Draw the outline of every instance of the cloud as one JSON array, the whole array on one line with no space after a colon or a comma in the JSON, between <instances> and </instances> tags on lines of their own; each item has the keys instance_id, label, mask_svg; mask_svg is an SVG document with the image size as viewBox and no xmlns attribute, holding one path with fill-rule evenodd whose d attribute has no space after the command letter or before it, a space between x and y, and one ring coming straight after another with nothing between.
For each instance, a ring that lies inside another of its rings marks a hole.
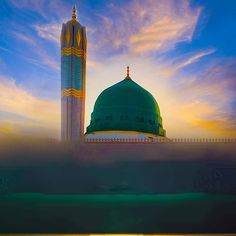
<instances>
[{"instance_id":1,"label":"cloud","mask_svg":"<svg viewBox=\"0 0 236 236\"><path fill-rule=\"evenodd\" d=\"M10 52L10 50L4 47L0 46L0 50L7 52Z\"/></svg>"},{"instance_id":2,"label":"cloud","mask_svg":"<svg viewBox=\"0 0 236 236\"><path fill-rule=\"evenodd\" d=\"M42 17L47 20L50 18L60 18L65 15L69 12L71 11L71 6L68 5L70 4L65 4L65 2L61 0L52 1L42 0L10 0L11 4L15 7L21 9L25 9L36 12L38 14Z\"/></svg>"},{"instance_id":3,"label":"cloud","mask_svg":"<svg viewBox=\"0 0 236 236\"><path fill-rule=\"evenodd\" d=\"M17 39L27 44L23 45L25 46L24 52L21 52L22 49L17 48L14 52L14 53L18 53L20 57L32 64L44 69L47 68L53 69L55 71L59 71L60 67L59 60L55 60L55 59L52 55L51 51L47 51L43 44L35 37L31 35L31 36L21 32L13 32L12 30L11 34Z\"/></svg>"},{"instance_id":4,"label":"cloud","mask_svg":"<svg viewBox=\"0 0 236 236\"><path fill-rule=\"evenodd\" d=\"M50 41L54 42L58 44L60 43L60 39L61 23L50 23L52 24L36 25L35 24L34 28L39 36L40 37L49 41Z\"/></svg>"},{"instance_id":5,"label":"cloud","mask_svg":"<svg viewBox=\"0 0 236 236\"><path fill-rule=\"evenodd\" d=\"M180 74L174 82L172 79L172 93L176 98L175 105L172 106L174 111L173 117L179 117L191 126L193 130L200 129L201 131L201 135L205 134L205 135L213 137L216 135L221 137L236 136L236 127L235 123L236 117L236 113L234 109L232 109L233 104L236 100L236 85L235 81L236 75L236 59L219 58L210 61L203 67L199 71L199 67L190 75L184 75Z\"/></svg>"},{"instance_id":6,"label":"cloud","mask_svg":"<svg viewBox=\"0 0 236 236\"><path fill-rule=\"evenodd\" d=\"M100 13L98 16L99 21L97 31L93 34L94 40L103 48L109 48L112 50L119 50L119 52L126 52L140 54L147 53L151 53L159 51L165 51L175 47L177 43L185 41L191 41L201 10L199 7L192 8L187 0L179 1L177 6L176 1L168 0L162 0L158 1L152 0L146 0L145 4L140 0L134 0L127 3L123 6L119 6L114 4L109 4L107 13L102 15Z\"/></svg>"},{"instance_id":7,"label":"cloud","mask_svg":"<svg viewBox=\"0 0 236 236\"><path fill-rule=\"evenodd\" d=\"M219 137L220 134L220 137L235 137L236 135L236 127L232 125L232 121L231 121L226 118L220 118L222 119L217 119L209 120L203 119L195 120L195 123L196 125L211 131L213 135L211 136L214 137Z\"/></svg>"},{"instance_id":8,"label":"cloud","mask_svg":"<svg viewBox=\"0 0 236 236\"><path fill-rule=\"evenodd\" d=\"M22 1L14 0L9 0L10 3L15 7L22 10L29 10L34 12L38 14L45 19L49 18L47 13L49 8L49 4L48 3L48 8L45 8L45 4L49 1L43 0L20 0Z\"/></svg>"},{"instance_id":9,"label":"cloud","mask_svg":"<svg viewBox=\"0 0 236 236\"><path fill-rule=\"evenodd\" d=\"M43 5L45 2L45 0L36 0L38 1L32 0L20 0L22 1L14 0L10 0L10 1L15 7L22 8L29 8L33 10L37 10L41 9Z\"/></svg>"},{"instance_id":10,"label":"cloud","mask_svg":"<svg viewBox=\"0 0 236 236\"><path fill-rule=\"evenodd\" d=\"M127 53L141 54L146 53L151 53L161 51L166 51L175 47L177 43L185 41L191 41L197 22L201 12L201 8L197 7L191 7L188 0L181 0L178 5L172 0L162 0L158 1L150 0L146 0L144 5L142 0L132 0L121 6L111 3L106 6L107 10L105 14L97 12L87 25L90 45L94 46L92 51L103 51L103 53L110 53L114 54ZM58 44L59 42L62 18L61 16L59 23L36 24L34 28L39 36L44 39ZM97 28L93 28L95 24Z\"/></svg>"},{"instance_id":11,"label":"cloud","mask_svg":"<svg viewBox=\"0 0 236 236\"><path fill-rule=\"evenodd\" d=\"M53 101L39 98L35 97L27 92L22 88L18 86L12 78L8 78L0 75L0 112L11 114L7 119L1 115L0 123L2 128L0 129L6 132L8 130L13 131L19 128L17 125L24 124L25 131L29 131L32 127L44 130L48 130L48 132L54 131L54 135L58 131L60 114L59 101ZM17 116L25 117L27 120L18 119Z\"/></svg>"},{"instance_id":12,"label":"cloud","mask_svg":"<svg viewBox=\"0 0 236 236\"><path fill-rule=\"evenodd\" d=\"M175 66L175 70L178 70L183 68L187 66L197 62L202 58L206 56L210 55L216 52L216 49L209 49L207 50L201 51L194 54L190 56L190 57L179 63Z\"/></svg>"},{"instance_id":13,"label":"cloud","mask_svg":"<svg viewBox=\"0 0 236 236\"><path fill-rule=\"evenodd\" d=\"M60 69L60 65L59 60L57 60L53 57L49 55L48 56L48 52L42 48L35 47L39 49L37 50L35 50L34 53L35 55L31 55L34 54L29 53L30 56L25 56L20 54L20 58L21 57L29 63L43 69L51 69L56 72L58 72Z\"/></svg>"},{"instance_id":14,"label":"cloud","mask_svg":"<svg viewBox=\"0 0 236 236\"><path fill-rule=\"evenodd\" d=\"M219 137L236 136L235 122L236 118L236 111L232 104L236 101L235 91L236 87L236 65L235 58L230 59L224 58L206 57L215 53L216 48L201 49L169 58L167 57L156 59L150 54L157 53L164 55L171 50L180 42L191 42L202 8L191 6L189 0L181 0L177 2L173 0L145 0L145 4L142 0L132 0L120 5L111 0L104 8L104 12L93 11L89 24L86 24L88 36L87 86L86 105L86 123L88 124L95 100L104 89L122 80L125 76L125 68L128 63L131 67L131 77L137 82L152 93L159 103L165 129L169 137ZM27 121L11 117L5 119L1 118L0 124L3 132L15 130L19 132L25 129L37 131L49 129L58 132L60 115L59 108L59 102L41 99L30 94L20 87L12 79L1 77L0 92L0 111L8 112L26 117ZM48 49L55 45L58 49L62 19L65 15L57 13L56 7L52 10L52 0L46 8L46 1L38 1L22 0L22 2L11 0L18 7L30 8L43 14L46 19L45 23L34 22L32 26L38 35L31 39L28 34L23 35L19 32L16 37L30 46L32 53L21 52L28 62L47 69L59 78L58 72L60 67L55 53ZM191 65L191 71L186 70ZM205 60L200 67L201 60ZM69 9L66 13L68 19ZM59 17L54 19L55 14Z\"/></svg>"},{"instance_id":15,"label":"cloud","mask_svg":"<svg viewBox=\"0 0 236 236\"><path fill-rule=\"evenodd\" d=\"M169 78L170 78L176 75L180 70L185 69L185 67L192 65L199 62L205 57L215 53L217 50L213 48L209 48L211 49L202 50L192 53L182 54L181 56L177 56L166 59L161 58L157 60L157 62L160 66L160 71L164 77ZM190 82L190 78L187 82L189 83ZM193 76L192 79L194 79Z\"/></svg>"},{"instance_id":16,"label":"cloud","mask_svg":"<svg viewBox=\"0 0 236 236\"><path fill-rule=\"evenodd\" d=\"M9 124L0 124L0 134L16 134L18 131L16 127Z\"/></svg>"},{"instance_id":17,"label":"cloud","mask_svg":"<svg viewBox=\"0 0 236 236\"><path fill-rule=\"evenodd\" d=\"M42 63L44 67L49 67L55 71L58 72L60 69L60 64L59 59L57 60L53 57L48 54L48 52L45 52L47 51L41 48L40 50L40 48L37 50L38 58L39 56L38 63L42 65Z\"/></svg>"},{"instance_id":18,"label":"cloud","mask_svg":"<svg viewBox=\"0 0 236 236\"><path fill-rule=\"evenodd\" d=\"M17 31L19 32L17 32L13 31L15 32L11 32L14 37L24 42L33 46L37 45L36 44L36 41L30 36L29 36L25 33Z\"/></svg>"},{"instance_id":19,"label":"cloud","mask_svg":"<svg viewBox=\"0 0 236 236\"><path fill-rule=\"evenodd\" d=\"M176 70L174 74L170 76L165 75L164 71L172 70L173 65L167 61L157 62L150 57L138 57L130 55L122 55L110 58L104 61L100 66L88 71L87 78L86 113L86 124L89 123L90 117L95 101L100 93L108 87L122 80L125 76L125 66L130 63L131 74L131 78L153 94L159 104L164 127L167 131L168 137L196 137L200 138L215 137L236 137L236 127L235 123L236 117L236 110L232 108L232 104L236 99L236 86L235 80L236 76L236 60L230 60L226 58L211 59L204 62L204 66L199 69L199 64L189 72L184 71L185 66L182 67L183 70ZM189 63L179 62L186 65L190 63L194 63L205 55L214 51L212 50L203 50L184 58Z\"/></svg>"},{"instance_id":20,"label":"cloud","mask_svg":"<svg viewBox=\"0 0 236 236\"><path fill-rule=\"evenodd\" d=\"M193 30L197 19L191 19L190 25L186 24L187 19L176 19L172 16L168 16L170 17L166 17L159 19L152 19L149 26L142 28L139 33L130 36L130 43L133 50L138 53L142 53L156 51L165 49L166 50L171 48L177 43L183 41L188 41L191 39Z\"/></svg>"}]
</instances>

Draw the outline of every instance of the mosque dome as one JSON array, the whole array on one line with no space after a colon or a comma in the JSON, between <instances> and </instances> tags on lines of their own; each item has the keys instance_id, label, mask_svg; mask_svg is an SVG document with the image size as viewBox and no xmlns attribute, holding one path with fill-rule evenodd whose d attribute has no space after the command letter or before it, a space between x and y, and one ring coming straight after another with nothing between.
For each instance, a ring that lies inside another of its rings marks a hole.
<instances>
[{"instance_id":1,"label":"mosque dome","mask_svg":"<svg viewBox=\"0 0 236 236\"><path fill-rule=\"evenodd\" d=\"M154 97L146 90L131 79L128 72L126 78L118 83L106 89L100 94L95 103L93 113L92 111L90 124L87 128L86 134L117 133L123 133L128 134L132 133L137 134L145 134L150 137L161 136L165 136L165 131L162 126L162 120L159 107Z\"/></svg>"}]
</instances>

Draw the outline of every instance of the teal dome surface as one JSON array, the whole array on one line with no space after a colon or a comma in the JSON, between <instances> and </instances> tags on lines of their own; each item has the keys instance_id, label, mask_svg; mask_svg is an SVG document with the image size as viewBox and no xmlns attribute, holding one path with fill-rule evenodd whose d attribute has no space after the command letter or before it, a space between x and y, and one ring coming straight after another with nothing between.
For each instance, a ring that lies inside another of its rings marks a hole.
<instances>
[{"instance_id":1,"label":"teal dome surface","mask_svg":"<svg viewBox=\"0 0 236 236\"><path fill-rule=\"evenodd\" d=\"M161 136L165 136L165 131L162 126L162 119L160 113L159 107L154 97L149 92L139 85L133 81L130 77L126 77L125 79L118 83L104 90L98 97L95 103L93 113L92 111L90 124L87 128L86 134L101 132L112 131L121 131L125 133L125 131L129 132L131 131L145 133L152 135Z\"/></svg>"}]
</instances>

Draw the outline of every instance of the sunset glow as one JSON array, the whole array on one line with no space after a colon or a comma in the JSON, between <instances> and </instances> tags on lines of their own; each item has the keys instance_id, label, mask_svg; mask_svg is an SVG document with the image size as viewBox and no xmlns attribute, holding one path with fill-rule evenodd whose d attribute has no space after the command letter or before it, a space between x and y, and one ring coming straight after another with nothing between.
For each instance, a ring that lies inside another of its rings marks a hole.
<instances>
[{"instance_id":1,"label":"sunset glow","mask_svg":"<svg viewBox=\"0 0 236 236\"><path fill-rule=\"evenodd\" d=\"M88 126L95 101L99 94L106 88L122 80L126 75L126 66L130 65L130 77L153 94L159 104L167 136L171 138L180 137L198 138L217 137L236 137L236 85L236 47L234 41L236 36L235 27L235 18L236 4L232 1L221 2L197 0L182 0L177 3L173 0L152 0L106 1L89 0L71 1L59 0L55 1L37 0L2 0L0 12L1 35L0 40L0 135L15 134L26 134L56 138L60 137L60 33L62 23L70 19L72 7L76 1L78 12L78 19L87 29L88 39L87 66L86 105L85 126Z\"/></svg>"}]
</instances>

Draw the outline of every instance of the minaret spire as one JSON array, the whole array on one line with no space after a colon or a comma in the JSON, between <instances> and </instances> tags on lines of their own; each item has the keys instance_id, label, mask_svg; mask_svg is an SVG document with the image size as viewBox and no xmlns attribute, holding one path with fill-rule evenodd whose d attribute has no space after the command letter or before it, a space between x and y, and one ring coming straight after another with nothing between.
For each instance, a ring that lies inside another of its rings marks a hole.
<instances>
[{"instance_id":1,"label":"minaret spire","mask_svg":"<svg viewBox=\"0 0 236 236\"><path fill-rule=\"evenodd\" d=\"M72 20L76 20L77 16L77 12L76 5L74 5L72 12Z\"/></svg>"}]
</instances>

